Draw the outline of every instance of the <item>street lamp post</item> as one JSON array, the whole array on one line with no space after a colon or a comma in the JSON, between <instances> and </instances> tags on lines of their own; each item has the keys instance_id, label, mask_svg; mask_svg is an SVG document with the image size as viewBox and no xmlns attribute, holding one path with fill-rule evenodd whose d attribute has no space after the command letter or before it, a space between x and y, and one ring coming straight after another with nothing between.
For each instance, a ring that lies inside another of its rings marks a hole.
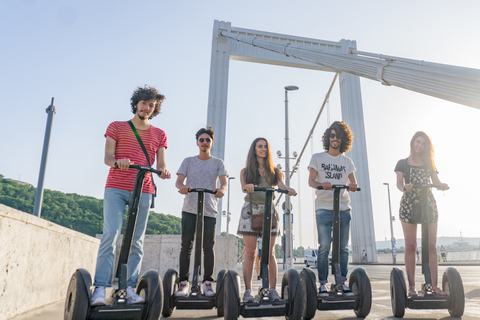
<instances>
[{"instance_id":1,"label":"street lamp post","mask_svg":"<svg viewBox=\"0 0 480 320\"><path fill-rule=\"evenodd\" d=\"M395 241L393 229L393 225L394 217L392 216L391 205L390 194L389 183L384 183L382 184L387 186L388 195L389 209L390 221L391 237L392 255L393 264L396 264L396 256L394 253L395 245Z\"/></svg>"},{"instance_id":2,"label":"street lamp post","mask_svg":"<svg viewBox=\"0 0 480 320\"><path fill-rule=\"evenodd\" d=\"M285 207L285 228L284 226L285 234L285 248L286 258L285 260L287 268L293 268L293 235L292 230L291 211L290 196L286 194ZM285 86L285 154L285 165L286 185L288 189L290 186L290 166L289 159L290 161L289 144L288 116L288 91L295 91L300 88L296 86Z\"/></svg>"},{"instance_id":3,"label":"street lamp post","mask_svg":"<svg viewBox=\"0 0 480 320\"><path fill-rule=\"evenodd\" d=\"M226 232L227 236L229 233L229 223L231 219L231 214L229 210L230 194L230 180L235 179L235 177L228 177L228 187L227 204L227 225Z\"/></svg>"}]
</instances>

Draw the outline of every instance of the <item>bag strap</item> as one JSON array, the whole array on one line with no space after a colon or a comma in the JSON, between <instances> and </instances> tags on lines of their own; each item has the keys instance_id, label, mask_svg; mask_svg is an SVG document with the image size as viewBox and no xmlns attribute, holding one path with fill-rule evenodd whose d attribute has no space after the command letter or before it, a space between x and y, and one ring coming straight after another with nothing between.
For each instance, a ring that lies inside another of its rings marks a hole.
<instances>
[{"instance_id":1,"label":"bag strap","mask_svg":"<svg viewBox=\"0 0 480 320\"><path fill-rule=\"evenodd\" d=\"M147 162L149 166L150 168L151 166L149 156L143 143L135 127L131 121L132 120L129 120L127 121L135 135L146 157ZM155 193L153 198L152 199L151 207L149 208L154 208L154 199L157 195L157 189L155 183L154 184L153 174L151 174L151 178L152 184L154 187Z\"/></svg>"},{"instance_id":2,"label":"bag strap","mask_svg":"<svg viewBox=\"0 0 480 320\"><path fill-rule=\"evenodd\" d=\"M249 194L249 199L250 211L248 212L247 213L251 215L253 215L252 202L251 198L251 194L249 191L248 196Z\"/></svg>"}]
</instances>

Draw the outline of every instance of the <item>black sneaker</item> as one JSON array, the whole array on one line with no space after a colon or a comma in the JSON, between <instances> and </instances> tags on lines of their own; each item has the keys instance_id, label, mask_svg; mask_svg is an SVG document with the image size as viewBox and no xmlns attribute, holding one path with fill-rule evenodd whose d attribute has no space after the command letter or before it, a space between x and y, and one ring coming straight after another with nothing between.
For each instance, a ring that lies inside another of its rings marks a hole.
<instances>
[{"instance_id":1,"label":"black sneaker","mask_svg":"<svg viewBox=\"0 0 480 320\"><path fill-rule=\"evenodd\" d=\"M354 294L348 286L343 283L342 285L341 283L341 290L343 295L346 296L353 296Z\"/></svg>"},{"instance_id":2,"label":"black sneaker","mask_svg":"<svg viewBox=\"0 0 480 320\"><path fill-rule=\"evenodd\" d=\"M327 290L324 284L321 284L319 288L319 296L321 297L325 297L329 295Z\"/></svg>"}]
</instances>

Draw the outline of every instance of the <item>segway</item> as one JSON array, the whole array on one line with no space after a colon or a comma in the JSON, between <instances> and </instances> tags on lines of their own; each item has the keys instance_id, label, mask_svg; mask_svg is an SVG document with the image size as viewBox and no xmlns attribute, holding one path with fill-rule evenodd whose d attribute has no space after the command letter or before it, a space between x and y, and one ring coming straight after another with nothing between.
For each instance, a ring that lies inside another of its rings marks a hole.
<instances>
[{"instance_id":1,"label":"segway","mask_svg":"<svg viewBox=\"0 0 480 320\"><path fill-rule=\"evenodd\" d=\"M217 278L216 295L211 297L206 296L202 293L198 279L201 271L201 262L203 243L204 219L204 205L205 193L209 193L214 194L215 192L211 190L199 188L192 188L189 192L198 192L197 218L196 223L194 265L191 291L188 296L175 296L175 292L179 289L179 276L178 271L172 268L168 269L163 278L164 296L164 304L162 314L165 317L170 317L173 313L175 309L212 309L217 306L217 316L223 316L223 281L225 269L220 270Z\"/></svg>"},{"instance_id":2,"label":"segway","mask_svg":"<svg viewBox=\"0 0 480 320\"><path fill-rule=\"evenodd\" d=\"M448 309L449 313L452 317L460 317L464 314L465 300L463 283L459 272L453 267L447 268L443 274L442 283L442 289L448 294L445 296L438 296L434 294L430 270L429 249L429 225L431 217L425 212L428 212L428 188L439 188L439 186L430 184L414 184L413 187L421 189L421 200L422 216L421 220L422 240L422 274L424 274L425 281L422 285L422 289L419 291L417 296L408 296L406 284L403 271L398 268L393 268L390 275L390 286L392 310L395 317L402 318L405 313L405 308L416 309Z\"/></svg>"},{"instance_id":3,"label":"segway","mask_svg":"<svg viewBox=\"0 0 480 320\"><path fill-rule=\"evenodd\" d=\"M140 278L136 290L137 293L145 299L144 304L129 304L126 300L127 278L127 270L128 258L133 237L144 179L147 172L155 173L159 175L163 172L148 167L130 164L130 168L138 170L133 192L133 196L129 205L127 221L116 272L116 277L118 277L118 289L115 290L111 298L106 298L107 304L104 306L91 306L91 289L92 284L91 277L88 271L84 269L77 269L71 278L67 292L64 310L64 320L118 319L147 320L156 320L160 318L163 304L163 289L161 285L161 280L158 274L155 270L147 270Z\"/></svg>"},{"instance_id":4,"label":"segway","mask_svg":"<svg viewBox=\"0 0 480 320\"><path fill-rule=\"evenodd\" d=\"M253 191L262 191L266 192L266 200L263 224L262 239L261 266L260 271L262 283L253 302L242 302L240 291L241 286L240 277L235 270L227 270L224 277L224 320L236 320L241 314L244 318L255 317L282 316L283 314L287 319L300 320L302 316L304 308L304 287L300 279L298 272L293 268L286 271L283 277L281 287L281 301L270 301L269 296L269 285L268 272L271 226L272 213L271 215L273 193L274 191L288 194L287 190L260 187L256 187Z\"/></svg>"},{"instance_id":5,"label":"segway","mask_svg":"<svg viewBox=\"0 0 480 320\"><path fill-rule=\"evenodd\" d=\"M365 318L370 312L372 301L371 283L366 271L363 267L358 267L354 269L349 278L349 288L353 291L348 293L343 292L341 270L339 261L340 255L340 193L342 189L348 189L348 185L332 185L334 193L332 253L331 267L331 271L335 278L335 283L331 285L328 295L320 295L317 290L315 273L309 268L304 268L301 272L300 277L305 281L306 291L306 302L305 315L304 319L312 319L315 315L316 310L344 310L353 309L357 317ZM324 190L320 185L317 189ZM360 192L360 187L356 189Z\"/></svg>"}]
</instances>

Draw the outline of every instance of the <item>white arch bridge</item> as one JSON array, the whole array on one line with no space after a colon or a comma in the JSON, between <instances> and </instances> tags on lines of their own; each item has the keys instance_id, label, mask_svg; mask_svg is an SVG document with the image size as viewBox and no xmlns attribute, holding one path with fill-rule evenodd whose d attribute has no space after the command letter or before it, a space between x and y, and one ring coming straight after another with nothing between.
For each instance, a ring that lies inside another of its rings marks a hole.
<instances>
[{"instance_id":1,"label":"white arch bridge","mask_svg":"<svg viewBox=\"0 0 480 320\"><path fill-rule=\"evenodd\" d=\"M351 40L342 40L334 42L234 27L229 22L215 20L213 33L207 123L215 130L216 136L215 147L213 151L214 156L224 159L229 63L230 59L331 72L338 74L343 122L347 122L355 134L355 143L349 154L357 166L357 179L362 182L362 192L354 194L352 198L352 209L355 213L352 217L352 237L353 261L360 261L360 248L366 248L369 256L376 262L375 238L364 125L363 110L359 77L378 81L384 85L398 87L480 109L480 70L365 52L356 50L356 42ZM221 214L219 218L217 228L221 228Z\"/></svg>"}]
</instances>

